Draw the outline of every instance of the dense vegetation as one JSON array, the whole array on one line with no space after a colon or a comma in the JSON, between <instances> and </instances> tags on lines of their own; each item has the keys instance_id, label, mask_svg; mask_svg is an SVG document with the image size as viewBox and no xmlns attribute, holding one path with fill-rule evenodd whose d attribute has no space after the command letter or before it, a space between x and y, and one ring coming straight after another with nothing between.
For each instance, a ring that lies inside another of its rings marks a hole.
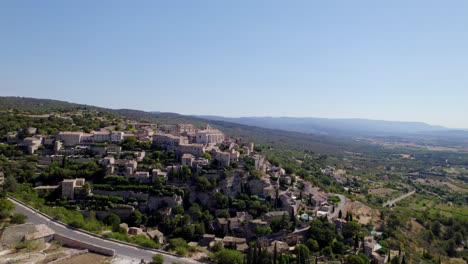
<instances>
[{"instance_id":1,"label":"dense vegetation","mask_svg":"<svg viewBox=\"0 0 468 264\"><path fill-rule=\"evenodd\" d=\"M447 150L435 151L420 148L390 147L342 138L267 129L164 113L153 114L135 110L101 110L97 108L61 102L19 98L0 98L0 139L5 142L7 132L16 131L18 140L29 136L28 127L35 127L42 135L51 135L61 130L78 131L89 131L109 126L118 126L125 119L155 122L160 124L193 123L200 127L208 122L241 142L256 141L256 150L267 156L270 162L285 169L288 174L293 174L292 181L300 177L325 191L345 194L348 198L380 210L382 237L378 239L384 253L393 252L391 263L410 262L438 263L447 261L449 257L467 260L468 212L468 153ZM199 176L207 171L197 172L185 167L168 174L169 179L178 183L178 187L166 185L164 181L156 181L153 185L142 184L122 176L106 175L102 167L95 161L77 163L70 159L54 163L44 168L37 168L39 155L27 155L22 148L11 144L0 144L0 171L6 175L4 187L7 192L57 219L73 226L97 233L106 230L112 230L108 237L155 248L161 246L155 241L139 236L130 236L117 225L124 221L134 226L144 225L150 228L157 228L170 238L169 250L184 255L199 250L188 245L186 241L199 241L204 234L212 231L209 222L217 217L231 217L238 211L247 211L256 218L275 208L275 203L252 196L244 186L241 194L231 197L215 191L218 181ZM280 263L306 263L317 257L344 261L348 263L369 263L369 258L363 254L348 254L356 251L356 244L373 229L373 225L363 226L348 217L348 221L341 234L335 230L335 226L324 219L313 219L304 242L293 254L282 254L271 252L253 243L246 254L220 247L213 249L210 259L218 263ZM171 216L160 212L141 212L136 209L128 219L120 219L114 215L98 220L93 211L131 207L139 203L138 199L104 195L98 195L72 203L60 197L59 189L40 198L33 187L41 185L57 185L62 179L84 177L90 184L85 188L103 191L113 190L138 192L160 196L181 195L184 204L173 208ZM153 148L149 142L140 142L134 138L128 138L120 143L124 151L146 150L146 157L138 164L139 170L149 171L176 164L176 153ZM13 210L9 201L0 197L0 223L24 223L24 217L12 214ZM291 219L274 220L269 227L255 230L257 236L293 229L296 223ZM194 186L212 197L213 205L209 207L189 201L190 189L183 186ZM234 171L236 166L245 166L252 180L260 178L261 173L253 169L251 160L246 159L224 169L224 174ZM417 194L391 207L382 207L382 203L412 190L416 190ZM323 172L328 165L345 172L343 177L335 177ZM52 111L56 113L47 117L33 117L28 114L48 113ZM86 218L76 210L90 211ZM84 157L93 158L93 153L87 153ZM209 169L217 169L216 163Z\"/></svg>"}]
</instances>

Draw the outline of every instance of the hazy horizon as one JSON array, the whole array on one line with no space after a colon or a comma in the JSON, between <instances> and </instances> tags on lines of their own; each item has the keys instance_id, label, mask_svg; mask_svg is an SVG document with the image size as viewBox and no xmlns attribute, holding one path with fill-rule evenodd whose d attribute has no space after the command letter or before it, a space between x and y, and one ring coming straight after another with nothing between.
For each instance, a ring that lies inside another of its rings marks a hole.
<instances>
[{"instance_id":1,"label":"hazy horizon","mask_svg":"<svg viewBox=\"0 0 468 264\"><path fill-rule=\"evenodd\" d=\"M395 122L420 123L422 124L449 129L460 130L468 130L467 128L454 127L450 127L437 124L434 124L416 120L405 121L399 120L369 119L371 118L350 118L334 117L330 118L328 117L306 116L252 116L230 116L211 114L199 114L183 113L175 111L168 111L148 110L140 109L136 107L132 108L119 108L107 107L103 105L95 104L88 104L80 102L74 101L68 101L61 99L45 98L41 98L37 97L36 99L48 99L61 101L65 101L70 103L81 104L111 109L116 110L128 109L132 110L143 111L153 113L164 113L184 115L188 116L203 117L212 117L235 118L293 118L291 119L298 118L296 119L305 118L318 119L341 120L363 120L372 121ZM21 97L32 98L30 97L24 96L8 95L14 97Z\"/></svg>"},{"instance_id":2,"label":"hazy horizon","mask_svg":"<svg viewBox=\"0 0 468 264\"><path fill-rule=\"evenodd\" d=\"M71 2L47 1L23 3L18 1L0 2L0 33L4 37L0 47L0 95L55 99L110 108L126 108L147 111L173 112L188 115L215 115L229 117L269 116L304 117L339 119L363 119L427 123L452 128L467 129L468 67L468 19L466 13L468 2L405 1L379 2L367 0L356 2L327 1L323 2L300 1L286 4L278 1L247 1L225 2L213 1L170 3L143 1L131 4L124 1L89 1Z\"/></svg>"}]
</instances>

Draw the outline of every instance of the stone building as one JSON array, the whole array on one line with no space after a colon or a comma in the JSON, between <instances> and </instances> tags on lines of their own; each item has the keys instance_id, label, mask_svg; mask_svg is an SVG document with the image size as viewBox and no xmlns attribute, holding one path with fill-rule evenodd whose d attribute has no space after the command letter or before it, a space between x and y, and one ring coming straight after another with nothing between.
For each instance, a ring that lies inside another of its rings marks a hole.
<instances>
[{"instance_id":1,"label":"stone building","mask_svg":"<svg viewBox=\"0 0 468 264\"><path fill-rule=\"evenodd\" d=\"M141 183L150 183L152 181L152 177L150 177L149 172L145 171L138 171L131 175L130 176L130 177L135 179Z\"/></svg>"},{"instance_id":2,"label":"stone building","mask_svg":"<svg viewBox=\"0 0 468 264\"><path fill-rule=\"evenodd\" d=\"M157 177L162 178L163 178L165 182L167 179L167 172L162 171L159 169L153 169L152 172L152 177L153 177L152 181L155 182Z\"/></svg>"},{"instance_id":3,"label":"stone building","mask_svg":"<svg viewBox=\"0 0 468 264\"><path fill-rule=\"evenodd\" d=\"M259 170L263 170L264 168L265 163L265 159L264 156L257 154L255 155L253 155L252 158L254 159L254 163L255 169Z\"/></svg>"},{"instance_id":4,"label":"stone building","mask_svg":"<svg viewBox=\"0 0 468 264\"><path fill-rule=\"evenodd\" d=\"M93 142L109 142L111 139L111 135L109 131L94 131L92 132L93 136Z\"/></svg>"},{"instance_id":5,"label":"stone building","mask_svg":"<svg viewBox=\"0 0 468 264\"><path fill-rule=\"evenodd\" d=\"M164 147L162 148L170 149L176 147L177 147L181 144L188 144L188 140L186 137L178 136L170 135L172 134L155 133L153 136L152 140L154 145Z\"/></svg>"},{"instance_id":6,"label":"stone building","mask_svg":"<svg viewBox=\"0 0 468 264\"><path fill-rule=\"evenodd\" d=\"M82 189L84 187L85 183L85 179L83 178L77 178L75 179L67 179L63 180L61 185L62 187L62 197L66 197L70 199L74 199L75 198L75 194L78 189Z\"/></svg>"},{"instance_id":7,"label":"stone building","mask_svg":"<svg viewBox=\"0 0 468 264\"><path fill-rule=\"evenodd\" d=\"M185 165L189 167L192 167L193 163L194 157L192 154L186 153L184 154L183 154L181 159L182 165Z\"/></svg>"},{"instance_id":8,"label":"stone building","mask_svg":"<svg viewBox=\"0 0 468 264\"><path fill-rule=\"evenodd\" d=\"M194 125L192 124L177 124L176 127L177 133L180 134L192 134L196 132L196 129Z\"/></svg>"},{"instance_id":9,"label":"stone building","mask_svg":"<svg viewBox=\"0 0 468 264\"><path fill-rule=\"evenodd\" d=\"M110 137L110 141L114 143L118 143L123 140L124 132L118 131L113 131L112 133L111 131Z\"/></svg>"},{"instance_id":10,"label":"stone building","mask_svg":"<svg viewBox=\"0 0 468 264\"><path fill-rule=\"evenodd\" d=\"M147 231L146 233L148 237L162 245L163 243L164 245L164 234L158 230L156 228L155 230Z\"/></svg>"},{"instance_id":11,"label":"stone building","mask_svg":"<svg viewBox=\"0 0 468 264\"><path fill-rule=\"evenodd\" d=\"M30 154L34 154L42 144L42 137L38 136L34 137L29 137L25 138L21 144L22 146L26 148L27 152Z\"/></svg>"},{"instance_id":12,"label":"stone building","mask_svg":"<svg viewBox=\"0 0 468 264\"><path fill-rule=\"evenodd\" d=\"M57 140L59 140L63 141L64 146L73 146L77 145L81 143L81 139L83 134L83 132L59 132L57 135Z\"/></svg>"},{"instance_id":13,"label":"stone building","mask_svg":"<svg viewBox=\"0 0 468 264\"><path fill-rule=\"evenodd\" d=\"M191 154L196 157L200 157L205 151L205 148L203 144L185 144L181 143L183 144L179 144L178 148L176 149L178 153L183 154L183 153L187 153Z\"/></svg>"},{"instance_id":14,"label":"stone building","mask_svg":"<svg viewBox=\"0 0 468 264\"><path fill-rule=\"evenodd\" d=\"M221 131L214 129L213 129L208 126L205 130L201 130L196 132L196 142L202 144L211 145L213 145L224 142L224 135Z\"/></svg>"},{"instance_id":15,"label":"stone building","mask_svg":"<svg viewBox=\"0 0 468 264\"><path fill-rule=\"evenodd\" d=\"M219 165L224 167L225 166L229 166L231 161L230 153L226 152L218 151L220 150L213 149L212 152L214 158L218 163Z\"/></svg>"}]
</instances>

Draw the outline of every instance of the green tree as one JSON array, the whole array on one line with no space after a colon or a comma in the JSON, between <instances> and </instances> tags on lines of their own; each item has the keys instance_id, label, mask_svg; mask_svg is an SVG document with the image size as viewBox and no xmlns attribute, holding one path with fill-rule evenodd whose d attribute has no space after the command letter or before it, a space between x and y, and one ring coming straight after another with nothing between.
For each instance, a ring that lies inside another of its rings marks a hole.
<instances>
[{"instance_id":1,"label":"green tree","mask_svg":"<svg viewBox=\"0 0 468 264\"><path fill-rule=\"evenodd\" d=\"M394 256L391 261L391 264L400 264L400 260L399 256Z\"/></svg>"},{"instance_id":2,"label":"green tree","mask_svg":"<svg viewBox=\"0 0 468 264\"><path fill-rule=\"evenodd\" d=\"M366 264L366 263L363 259L356 255L348 255L346 263L349 264Z\"/></svg>"},{"instance_id":3,"label":"green tree","mask_svg":"<svg viewBox=\"0 0 468 264\"><path fill-rule=\"evenodd\" d=\"M4 185L4 190L13 193L17 191L18 187L18 183L16 179L16 178L11 175L9 175L5 178Z\"/></svg>"},{"instance_id":4,"label":"green tree","mask_svg":"<svg viewBox=\"0 0 468 264\"><path fill-rule=\"evenodd\" d=\"M14 224L24 224L26 222L27 216L23 214L19 213L14 213L12 217L11 218L11 222Z\"/></svg>"},{"instance_id":5,"label":"green tree","mask_svg":"<svg viewBox=\"0 0 468 264\"><path fill-rule=\"evenodd\" d=\"M206 152L205 152L203 153L202 153L201 157L206 159L211 160L211 158L212 158L210 154Z\"/></svg>"},{"instance_id":6,"label":"green tree","mask_svg":"<svg viewBox=\"0 0 468 264\"><path fill-rule=\"evenodd\" d=\"M216 263L221 264L243 264L244 262L244 256L245 255L240 252L235 250L223 249L215 254L215 259Z\"/></svg>"},{"instance_id":7,"label":"green tree","mask_svg":"<svg viewBox=\"0 0 468 264\"><path fill-rule=\"evenodd\" d=\"M320 219L315 219L311 222L309 231L310 237L311 238L316 240L319 244L321 248L323 248L330 245L331 243L335 238L335 228L333 224L329 222L326 218L318 218Z\"/></svg>"},{"instance_id":8,"label":"green tree","mask_svg":"<svg viewBox=\"0 0 468 264\"><path fill-rule=\"evenodd\" d=\"M359 224L357 222L353 221L348 221L350 222L345 223L343 227L343 234L344 238L351 238L358 234L360 232L361 228Z\"/></svg>"},{"instance_id":9,"label":"green tree","mask_svg":"<svg viewBox=\"0 0 468 264\"><path fill-rule=\"evenodd\" d=\"M297 263L300 264L304 264L309 263L310 252L308 248L305 245L301 244L297 246L295 250L295 253L297 257Z\"/></svg>"},{"instance_id":10,"label":"green tree","mask_svg":"<svg viewBox=\"0 0 468 264\"><path fill-rule=\"evenodd\" d=\"M212 185L210 181L206 178L201 176L196 178L196 182L195 183L197 188L201 191L207 191L212 189Z\"/></svg>"},{"instance_id":11,"label":"green tree","mask_svg":"<svg viewBox=\"0 0 468 264\"><path fill-rule=\"evenodd\" d=\"M114 229L116 229L119 225L121 222L121 220L119 216L114 213L109 213L103 220L103 221L106 225L110 226Z\"/></svg>"},{"instance_id":12,"label":"green tree","mask_svg":"<svg viewBox=\"0 0 468 264\"><path fill-rule=\"evenodd\" d=\"M140 211L136 210L133 210L129 217L128 221L130 226L138 226L143 223L142 222L143 215Z\"/></svg>"},{"instance_id":13,"label":"green tree","mask_svg":"<svg viewBox=\"0 0 468 264\"><path fill-rule=\"evenodd\" d=\"M320 249L320 247L318 243L315 239L309 238L306 242L306 244L312 253L313 252L318 252Z\"/></svg>"},{"instance_id":14,"label":"green tree","mask_svg":"<svg viewBox=\"0 0 468 264\"><path fill-rule=\"evenodd\" d=\"M5 198L0 198L0 219L4 219L10 216L13 211L14 211L15 207L13 203L7 199Z\"/></svg>"},{"instance_id":15,"label":"green tree","mask_svg":"<svg viewBox=\"0 0 468 264\"><path fill-rule=\"evenodd\" d=\"M449 239L447 242L446 247L446 251L448 255L448 256L453 257L455 257L457 252L456 251L456 243L454 239Z\"/></svg>"},{"instance_id":16,"label":"green tree","mask_svg":"<svg viewBox=\"0 0 468 264\"><path fill-rule=\"evenodd\" d=\"M212 247L210 247L210 251L215 253L217 252L221 252L219 251L224 250L224 246L222 242L220 241L217 242L216 241Z\"/></svg>"}]
</instances>

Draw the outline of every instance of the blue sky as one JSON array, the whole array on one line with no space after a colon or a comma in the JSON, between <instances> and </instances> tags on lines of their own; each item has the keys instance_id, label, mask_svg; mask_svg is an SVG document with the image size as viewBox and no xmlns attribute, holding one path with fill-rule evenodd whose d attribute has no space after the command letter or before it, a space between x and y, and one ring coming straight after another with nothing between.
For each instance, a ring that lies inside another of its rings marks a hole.
<instances>
[{"instance_id":1,"label":"blue sky","mask_svg":"<svg viewBox=\"0 0 468 264\"><path fill-rule=\"evenodd\" d=\"M459 128L468 128L468 1L344 1L176 1L0 1L0 95L51 98L106 107L231 116L300 116L338 118L366 118L386 120L419 121Z\"/></svg>"}]
</instances>

